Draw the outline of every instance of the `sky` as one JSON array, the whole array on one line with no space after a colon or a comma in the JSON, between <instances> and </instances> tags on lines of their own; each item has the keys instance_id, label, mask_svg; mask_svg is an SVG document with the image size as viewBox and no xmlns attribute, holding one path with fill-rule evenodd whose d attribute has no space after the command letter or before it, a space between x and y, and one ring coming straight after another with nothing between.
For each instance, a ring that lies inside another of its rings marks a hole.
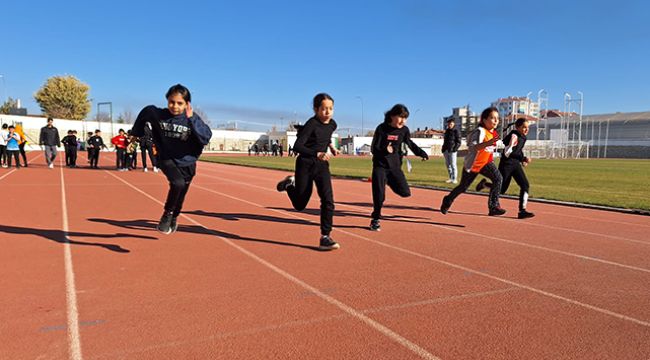
<instances>
[{"instance_id":1,"label":"sky","mask_svg":"<svg viewBox=\"0 0 650 360\"><path fill-rule=\"evenodd\" d=\"M328 92L334 99L339 133L373 130L383 119L383 113L399 102L410 108L409 128L440 127L441 117L451 115L452 108L469 104L474 112L479 112L500 97L530 95L536 101L538 91L545 89L549 96L549 108L564 109L563 93L577 97L578 91L584 93L584 114L650 111L650 4L643 1L515 1L481 0L273 1L70 1L45 1L13 0L2 4L2 46L0 52L0 95L3 103L7 97L19 98L31 115L42 112L32 96L52 75L72 75L89 85L94 117L98 102L112 102L114 117L129 112L133 117L146 105L166 106L164 95L170 86L179 82L191 89L194 107L201 110L213 126L236 121L239 128L253 130L286 125L288 121L303 122L312 115L311 100L319 92Z\"/></svg>"}]
</instances>

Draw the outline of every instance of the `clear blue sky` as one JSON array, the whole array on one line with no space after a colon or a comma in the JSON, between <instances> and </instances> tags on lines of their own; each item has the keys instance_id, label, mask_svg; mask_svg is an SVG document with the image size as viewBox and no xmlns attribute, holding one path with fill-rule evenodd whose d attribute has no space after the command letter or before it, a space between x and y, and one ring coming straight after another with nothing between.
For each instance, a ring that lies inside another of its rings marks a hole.
<instances>
[{"instance_id":1,"label":"clear blue sky","mask_svg":"<svg viewBox=\"0 0 650 360\"><path fill-rule=\"evenodd\" d=\"M489 1L485 0L315 1L122 1L11 1L2 4L2 49L0 56L1 96L19 97L31 113L41 113L32 96L50 75L72 74L90 86L93 101L113 101L115 114L129 110L135 114L146 104L166 105L164 95L169 86L179 82L191 88L195 106L206 112L212 124L235 120L273 124L295 118L304 121L310 114L310 98L323 90L335 98L335 115L340 127L361 128L361 95L364 105L364 129L374 128L393 104L402 102L411 109L410 128L440 125L440 117L449 115L452 107L470 104L477 113L498 97L519 96L545 88L549 93L551 108L563 108L563 92L585 94L585 114L650 110L650 5L643 1Z\"/></svg>"}]
</instances>

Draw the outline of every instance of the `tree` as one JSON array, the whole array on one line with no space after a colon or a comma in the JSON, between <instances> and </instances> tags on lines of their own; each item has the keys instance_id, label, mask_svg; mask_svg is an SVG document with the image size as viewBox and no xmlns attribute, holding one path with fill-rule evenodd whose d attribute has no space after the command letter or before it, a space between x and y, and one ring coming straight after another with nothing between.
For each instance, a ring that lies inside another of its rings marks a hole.
<instances>
[{"instance_id":1,"label":"tree","mask_svg":"<svg viewBox=\"0 0 650 360\"><path fill-rule=\"evenodd\" d=\"M50 77L40 89L35 93L34 98L39 104L44 114L51 117L81 120L87 116L91 109L91 105L88 99L88 93L91 88L73 76L58 76Z\"/></svg>"},{"instance_id":2,"label":"tree","mask_svg":"<svg viewBox=\"0 0 650 360\"><path fill-rule=\"evenodd\" d=\"M12 109L17 109L18 107L17 100L10 97L9 97L1 107L0 105L0 114L10 114Z\"/></svg>"}]
</instances>

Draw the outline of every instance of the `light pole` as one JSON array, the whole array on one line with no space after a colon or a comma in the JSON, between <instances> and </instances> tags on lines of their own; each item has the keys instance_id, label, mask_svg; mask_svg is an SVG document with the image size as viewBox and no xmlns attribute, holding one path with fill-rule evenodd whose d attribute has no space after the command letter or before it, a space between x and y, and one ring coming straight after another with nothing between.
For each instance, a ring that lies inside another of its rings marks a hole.
<instances>
[{"instance_id":1,"label":"light pole","mask_svg":"<svg viewBox=\"0 0 650 360\"><path fill-rule=\"evenodd\" d=\"M2 78L3 86L3 97L4 101L7 101L6 86L6 82L4 75L0 74L0 78ZM3 103L4 105L4 102Z\"/></svg>"},{"instance_id":2,"label":"light pole","mask_svg":"<svg viewBox=\"0 0 650 360\"><path fill-rule=\"evenodd\" d=\"M360 99L361 105L361 136L365 136L364 133L364 109L363 98L360 96L356 96L356 98Z\"/></svg>"}]
</instances>

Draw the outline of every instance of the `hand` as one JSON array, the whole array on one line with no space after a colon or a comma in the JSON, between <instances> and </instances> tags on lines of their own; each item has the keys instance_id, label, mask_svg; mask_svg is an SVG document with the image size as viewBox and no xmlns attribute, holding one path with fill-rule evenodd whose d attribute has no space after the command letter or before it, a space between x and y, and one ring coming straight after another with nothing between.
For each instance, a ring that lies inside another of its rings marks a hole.
<instances>
[{"instance_id":1,"label":"hand","mask_svg":"<svg viewBox=\"0 0 650 360\"><path fill-rule=\"evenodd\" d=\"M328 161L330 158L329 154L325 152L318 152L317 154L317 158L322 161Z\"/></svg>"},{"instance_id":2,"label":"hand","mask_svg":"<svg viewBox=\"0 0 650 360\"><path fill-rule=\"evenodd\" d=\"M533 159L527 158L529 157L524 157L524 161L526 164L530 164L532 160Z\"/></svg>"},{"instance_id":3,"label":"hand","mask_svg":"<svg viewBox=\"0 0 650 360\"><path fill-rule=\"evenodd\" d=\"M426 154L425 153L422 157L422 161L426 161L429 160L429 156Z\"/></svg>"},{"instance_id":4,"label":"hand","mask_svg":"<svg viewBox=\"0 0 650 360\"><path fill-rule=\"evenodd\" d=\"M387 146L387 152L391 154L395 151L394 150L393 147L391 143L390 142Z\"/></svg>"},{"instance_id":5,"label":"hand","mask_svg":"<svg viewBox=\"0 0 650 360\"><path fill-rule=\"evenodd\" d=\"M329 148L333 156L336 156L340 154L340 151L336 149L333 145L331 145L330 143Z\"/></svg>"},{"instance_id":6,"label":"hand","mask_svg":"<svg viewBox=\"0 0 650 360\"><path fill-rule=\"evenodd\" d=\"M189 118L193 116L193 110L192 106L190 102L187 103L186 112L186 116Z\"/></svg>"}]
</instances>

